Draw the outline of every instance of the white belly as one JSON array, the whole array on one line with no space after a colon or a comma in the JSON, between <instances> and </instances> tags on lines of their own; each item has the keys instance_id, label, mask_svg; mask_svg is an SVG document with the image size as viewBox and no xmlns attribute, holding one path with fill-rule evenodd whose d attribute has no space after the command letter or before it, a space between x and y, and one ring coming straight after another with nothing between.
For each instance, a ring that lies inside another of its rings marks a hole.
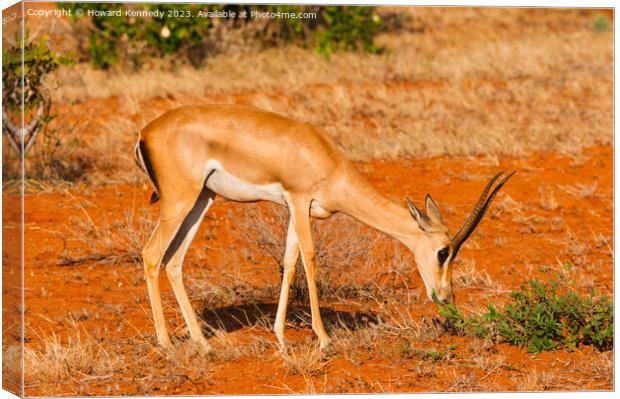
<instances>
[{"instance_id":1,"label":"white belly","mask_svg":"<svg viewBox=\"0 0 620 399\"><path fill-rule=\"evenodd\" d=\"M207 164L207 173L213 172L207 181L207 187L216 193L229 200L244 202L250 202L264 200L274 202L282 205L286 205L283 196L282 188L281 184L277 183L259 185L246 182L227 172L218 161L210 160Z\"/></svg>"}]
</instances>

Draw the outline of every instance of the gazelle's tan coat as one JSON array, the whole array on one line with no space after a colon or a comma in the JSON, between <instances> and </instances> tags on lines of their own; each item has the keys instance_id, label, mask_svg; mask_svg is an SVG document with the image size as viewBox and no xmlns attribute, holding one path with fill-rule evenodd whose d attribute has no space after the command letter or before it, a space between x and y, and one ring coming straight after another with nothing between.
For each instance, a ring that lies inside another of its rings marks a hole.
<instances>
[{"instance_id":1,"label":"gazelle's tan coat","mask_svg":"<svg viewBox=\"0 0 620 399\"><path fill-rule=\"evenodd\" d=\"M330 342L321 321L315 278L314 248L311 234L310 217L325 218L336 212L344 212L366 224L397 239L414 252L429 297L445 302L453 299L450 264L460 246L453 242L434 202L427 196L427 213L420 211L410 202L409 209L395 204L376 192L353 168L339 149L316 127L275 114L249 107L230 105L184 106L160 116L141 131L136 153L140 165L149 173L161 201L159 222L143 252L146 279L159 343L167 347L171 345L165 324L157 278L160 263L164 263L172 287L193 339L208 347L184 288L181 275L183 258L203 217L217 193L228 200L244 202L267 200L288 206L290 216L284 260L284 274L274 329L280 343L284 345L284 327L289 288L294 276L296 262L300 253L307 278L312 316L312 326L323 348ZM446 255L440 265L436 254L443 249ZM468 237L482 215L469 227Z\"/></svg>"}]
</instances>

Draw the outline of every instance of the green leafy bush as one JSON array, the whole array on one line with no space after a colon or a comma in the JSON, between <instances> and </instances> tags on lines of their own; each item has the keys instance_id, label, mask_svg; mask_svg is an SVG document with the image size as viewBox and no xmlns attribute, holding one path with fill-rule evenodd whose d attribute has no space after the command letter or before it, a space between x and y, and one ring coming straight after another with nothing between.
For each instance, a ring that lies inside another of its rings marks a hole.
<instances>
[{"instance_id":1,"label":"green leafy bush","mask_svg":"<svg viewBox=\"0 0 620 399\"><path fill-rule=\"evenodd\" d=\"M596 299L593 295L582 297L570 289L561 295L557 293L558 282L543 283L533 279L528 286L522 286L520 290L511 294L513 301L500 311L492 304L488 304L488 312L465 317L455 305L439 306L439 313L445 320L446 327L452 332L497 340L502 339L509 343L520 346L527 346L529 351L535 353L562 347L574 350L579 344L592 345L601 350L610 350L613 345L613 304L606 296Z\"/></svg>"},{"instance_id":2,"label":"green leafy bush","mask_svg":"<svg viewBox=\"0 0 620 399\"><path fill-rule=\"evenodd\" d=\"M275 30L277 38L282 39L285 41L302 40L305 38L311 26L305 20L294 18L283 18L281 17L269 22L267 30L263 31L263 35L269 35L269 31L274 32ZM298 15L308 10L308 7L296 5L269 5L265 6L255 6L254 8L259 11L265 11L273 13L277 15L285 13ZM269 36L265 38L269 41Z\"/></svg>"},{"instance_id":3,"label":"green leafy bush","mask_svg":"<svg viewBox=\"0 0 620 399\"><path fill-rule=\"evenodd\" d=\"M338 6L326 6L323 15L325 22L325 27L319 30L317 34L317 52L324 54L329 54L335 51L340 50L348 51L361 49L371 53L377 53L379 49L374 42L374 38L381 24L381 20L372 7Z\"/></svg>"},{"instance_id":4,"label":"green leafy bush","mask_svg":"<svg viewBox=\"0 0 620 399\"><path fill-rule=\"evenodd\" d=\"M611 24L609 20L606 16L602 15L598 15L600 16L597 16L592 24L592 28L596 31L600 32L609 31L611 28Z\"/></svg>"},{"instance_id":5,"label":"green leafy bush","mask_svg":"<svg viewBox=\"0 0 620 399\"><path fill-rule=\"evenodd\" d=\"M14 45L2 50L3 106L3 133L12 149L21 156L27 153L34 143L38 133L56 116L51 113L51 94L48 87L43 84L45 76L63 65L69 65L74 62L68 57L58 54L51 50L45 37L35 42L25 37L23 50L21 45ZM20 131L18 118L13 118L13 114L19 113L23 97L26 123L22 128L23 135ZM21 38L17 38L16 43L21 43ZM23 52L23 68L22 65L22 50ZM23 140L23 154L21 144Z\"/></svg>"},{"instance_id":6,"label":"green leafy bush","mask_svg":"<svg viewBox=\"0 0 620 399\"><path fill-rule=\"evenodd\" d=\"M12 111L19 110L21 106L22 87L21 82L23 72L24 78L24 102L27 111L46 101L48 93L44 89L42 83L45 76L49 73L57 69L62 65L70 65L74 62L69 57L52 52L45 37L37 41L31 41L26 37L23 50L24 64L22 71L22 49L20 45L11 46L2 50L3 96L3 106ZM21 44L21 39L17 38L16 42Z\"/></svg>"},{"instance_id":7,"label":"green leafy bush","mask_svg":"<svg viewBox=\"0 0 620 399\"><path fill-rule=\"evenodd\" d=\"M3 71L3 133L9 146L18 157L24 156L27 176L31 179L73 180L81 173L80 165L70 158L78 147L77 128L81 123L80 118L74 115L58 120L59 115L52 107L52 95L59 82L55 79L46 77L62 66L70 66L74 64L72 57L58 53L49 47L47 39L31 40L26 36L23 49L24 65L22 69L22 58L21 37L15 40L17 44L3 49L2 67ZM11 160L10 153L3 153L3 178L9 180L20 177L19 164ZM24 100L24 125L21 127L21 103L22 93ZM22 71L23 73L23 90L22 87Z\"/></svg>"},{"instance_id":8,"label":"green leafy bush","mask_svg":"<svg viewBox=\"0 0 620 399\"><path fill-rule=\"evenodd\" d=\"M140 67L144 58L174 54L196 66L200 65L207 55L207 49L218 47L209 42L214 27L211 18L204 16L208 12L235 11L235 18L221 18L219 23L226 24L227 29L247 29L250 37L264 45L277 45L283 42L292 42L305 46L314 46L317 52L328 55L336 51L348 51L361 50L373 53L380 51L373 41L382 22L373 7L331 6L326 7L291 5L242 5L152 4L59 3L60 8L73 10L74 21L78 20L75 10L104 12L120 11L120 16L96 15L88 17L92 23L88 35L88 59L95 67L104 69L119 63L129 64L136 68ZM126 17L124 9L143 11L160 11L159 17ZM251 18L252 11L272 13L276 18ZM300 18L302 13L315 14L316 18ZM247 12L247 18L239 18L240 12Z\"/></svg>"},{"instance_id":9,"label":"green leafy bush","mask_svg":"<svg viewBox=\"0 0 620 399\"><path fill-rule=\"evenodd\" d=\"M59 3L58 8L71 9L74 21L78 19L75 10L106 12L120 11L120 16L111 16L103 14L90 16L92 23L88 40L89 60L94 67L106 69L123 60L138 68L141 64L141 59L146 56L161 56L165 54L171 54L181 51L188 51L194 46L200 45L209 35L212 21L208 18L196 17L185 17L189 15L195 15L202 10L213 10L219 7L214 5L182 4L137 4L131 5L96 3ZM160 17L124 16L124 9L139 11L160 11Z\"/></svg>"},{"instance_id":10,"label":"green leafy bush","mask_svg":"<svg viewBox=\"0 0 620 399\"><path fill-rule=\"evenodd\" d=\"M145 23L145 38L148 45L156 49L159 54L173 54L179 51L184 50L189 61L197 66L202 62L202 58L198 59L191 56L190 53L192 49L196 49L204 43L205 38L209 37L212 25L210 18L184 17L184 15L196 15L197 11L201 10L206 11L212 11L218 8L217 6L210 6L191 4L153 4L145 6L147 10L153 11L157 9L164 12L163 18L155 18Z\"/></svg>"}]
</instances>

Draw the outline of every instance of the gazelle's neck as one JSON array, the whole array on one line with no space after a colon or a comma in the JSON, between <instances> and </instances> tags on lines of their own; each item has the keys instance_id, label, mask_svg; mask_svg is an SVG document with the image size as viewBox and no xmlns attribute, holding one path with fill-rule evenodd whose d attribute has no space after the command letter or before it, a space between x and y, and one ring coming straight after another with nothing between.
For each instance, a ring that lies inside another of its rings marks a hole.
<instances>
[{"instance_id":1,"label":"gazelle's neck","mask_svg":"<svg viewBox=\"0 0 620 399\"><path fill-rule=\"evenodd\" d=\"M344 185L345 196L346 200L341 205L341 211L349 215L363 223L392 237L398 240L407 246L411 246L411 238L423 233L415 223L407 209L396 204L379 193L362 177L356 173L348 176Z\"/></svg>"}]
</instances>

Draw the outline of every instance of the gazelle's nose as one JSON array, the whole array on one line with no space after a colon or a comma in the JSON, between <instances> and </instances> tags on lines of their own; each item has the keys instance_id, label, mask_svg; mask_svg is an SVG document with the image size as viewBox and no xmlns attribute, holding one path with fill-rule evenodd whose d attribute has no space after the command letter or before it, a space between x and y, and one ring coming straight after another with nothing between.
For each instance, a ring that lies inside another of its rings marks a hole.
<instances>
[{"instance_id":1,"label":"gazelle's nose","mask_svg":"<svg viewBox=\"0 0 620 399\"><path fill-rule=\"evenodd\" d=\"M455 297L454 292L450 286L449 288L447 288L439 289L436 297L440 304L444 305L449 304L451 304L455 303Z\"/></svg>"}]
</instances>

